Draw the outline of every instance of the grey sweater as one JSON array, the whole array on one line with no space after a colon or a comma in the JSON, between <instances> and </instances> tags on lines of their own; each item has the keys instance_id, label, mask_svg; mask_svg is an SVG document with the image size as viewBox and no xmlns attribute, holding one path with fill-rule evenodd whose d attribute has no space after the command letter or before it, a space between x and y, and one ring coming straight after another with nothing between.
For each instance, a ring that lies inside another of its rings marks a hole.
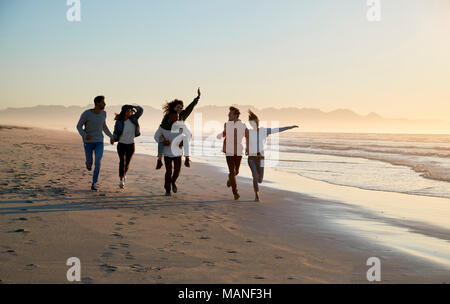
<instances>
[{"instance_id":1,"label":"grey sweater","mask_svg":"<svg viewBox=\"0 0 450 304\"><path fill-rule=\"evenodd\" d=\"M103 111L96 115L91 109L87 109L89 110L84 111L80 117L79 121L77 125L77 129L79 133L82 137L84 142L86 143L103 142L103 135L102 131L104 131L107 136L111 138L113 135L108 128L106 124L106 113L107 112ZM90 140L85 140L88 134L91 138Z\"/></svg>"}]
</instances>

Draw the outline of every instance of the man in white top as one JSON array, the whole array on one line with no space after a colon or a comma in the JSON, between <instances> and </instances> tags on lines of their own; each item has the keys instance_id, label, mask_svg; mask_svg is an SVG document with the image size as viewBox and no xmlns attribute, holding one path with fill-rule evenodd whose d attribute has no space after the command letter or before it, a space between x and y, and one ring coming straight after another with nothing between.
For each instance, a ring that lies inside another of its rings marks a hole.
<instances>
[{"instance_id":1,"label":"man in white top","mask_svg":"<svg viewBox=\"0 0 450 304\"><path fill-rule=\"evenodd\" d=\"M218 136L219 139L224 137L223 150L222 150L226 155L227 164L229 169L229 177L227 183L227 187L231 187L235 200L238 200L240 196L238 192L236 180L236 176L238 175L243 153L244 146L242 142L245 136L247 128L245 124L241 121L239 119L240 112L238 108L230 107L228 115L229 121L226 122L224 126L224 131L220 134Z\"/></svg>"}]
</instances>

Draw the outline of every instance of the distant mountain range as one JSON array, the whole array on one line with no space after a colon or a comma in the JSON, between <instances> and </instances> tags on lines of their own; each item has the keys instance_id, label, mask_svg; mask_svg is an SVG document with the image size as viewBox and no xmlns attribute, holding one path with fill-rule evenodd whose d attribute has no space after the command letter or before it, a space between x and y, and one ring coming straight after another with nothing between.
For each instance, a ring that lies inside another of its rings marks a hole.
<instances>
[{"instance_id":1,"label":"distant mountain range","mask_svg":"<svg viewBox=\"0 0 450 304\"><path fill-rule=\"evenodd\" d=\"M260 117L261 121L268 121L268 125L271 125L270 121L278 121L280 126L296 124L300 126L298 132L341 132L364 133L450 133L450 123L436 120L417 120L384 118L374 112L367 115L360 115L348 109L338 109L330 112L326 112L312 108L270 108L258 109L252 106L235 105L241 110L241 119L246 123L248 119L247 110L251 109ZM75 131L75 127L82 112L93 106L41 106L21 108L9 108L0 111L0 124L8 125L31 126L55 129L66 129L70 131ZM194 116L202 115L202 125L211 121L217 121L216 125L220 126L227 120L228 106L197 106L187 121L193 130L194 122ZM162 111L151 106L143 106L144 114L140 121L143 132L153 132L158 126L162 117ZM114 125L114 113L120 112L120 106L106 106L107 123L111 130Z\"/></svg>"}]
</instances>

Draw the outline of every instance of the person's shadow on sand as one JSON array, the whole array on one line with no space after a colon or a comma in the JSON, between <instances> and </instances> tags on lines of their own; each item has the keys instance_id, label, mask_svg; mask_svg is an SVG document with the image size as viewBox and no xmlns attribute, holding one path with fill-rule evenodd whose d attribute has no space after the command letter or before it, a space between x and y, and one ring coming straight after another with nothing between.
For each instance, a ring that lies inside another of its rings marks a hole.
<instances>
[{"instance_id":1,"label":"person's shadow on sand","mask_svg":"<svg viewBox=\"0 0 450 304\"><path fill-rule=\"evenodd\" d=\"M230 204L255 203L252 201L236 201L226 200L204 201L193 201L175 202L163 195L149 195L145 196L131 196L115 197L101 196L78 198L54 198L35 200L22 200L0 201L0 204L19 204L22 206L12 207L6 207L0 208L0 215L13 214L27 214L40 213L57 212L80 211L116 209L130 209L142 207L162 207L185 206L195 206L200 207L215 204ZM53 201L64 201L64 203L49 204L37 204L44 202L50 202ZM164 201L160 200L164 197Z\"/></svg>"}]
</instances>

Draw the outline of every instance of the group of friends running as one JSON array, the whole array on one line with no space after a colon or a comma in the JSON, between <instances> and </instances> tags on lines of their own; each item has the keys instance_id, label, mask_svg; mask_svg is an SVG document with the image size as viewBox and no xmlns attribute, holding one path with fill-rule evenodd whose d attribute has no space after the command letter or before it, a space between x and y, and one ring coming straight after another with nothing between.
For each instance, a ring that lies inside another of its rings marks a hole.
<instances>
[{"instance_id":1,"label":"group of friends running","mask_svg":"<svg viewBox=\"0 0 450 304\"><path fill-rule=\"evenodd\" d=\"M82 113L77 125L77 129L83 140L86 160L86 168L90 171L94 168L91 190L98 191L98 180L104 147L103 132L109 137L111 145L117 142L117 151L119 158L119 187L124 188L130 163L135 151L134 139L141 135L140 131L139 120L143 113L143 108L139 106L123 105L119 114L115 114L115 124L113 134L106 125L105 96L96 96L94 100L94 108L86 110ZM239 109L235 107L229 107L228 120L224 125L224 130L216 137L223 140L223 146L222 150L225 154L229 172L226 185L231 188L235 201L240 198L237 187L236 177L239 173L243 152L248 156L248 164L252 172L255 201L260 201L258 184L262 183L264 174L264 148L267 137L271 134L299 127L295 125L281 128L268 128L260 127L260 119L249 109L249 119L250 129L239 119L240 113ZM164 183L165 195L169 196L178 191L176 184L181 169L183 153L185 157L184 165L190 168L189 141L191 136L184 123L198 103L201 95L200 89L198 89L196 98L185 108L182 100L176 99L163 105L164 116L154 136L155 140L158 144L158 153L156 169L165 166L165 179ZM244 137L246 144L244 149L243 141Z\"/></svg>"}]
</instances>

